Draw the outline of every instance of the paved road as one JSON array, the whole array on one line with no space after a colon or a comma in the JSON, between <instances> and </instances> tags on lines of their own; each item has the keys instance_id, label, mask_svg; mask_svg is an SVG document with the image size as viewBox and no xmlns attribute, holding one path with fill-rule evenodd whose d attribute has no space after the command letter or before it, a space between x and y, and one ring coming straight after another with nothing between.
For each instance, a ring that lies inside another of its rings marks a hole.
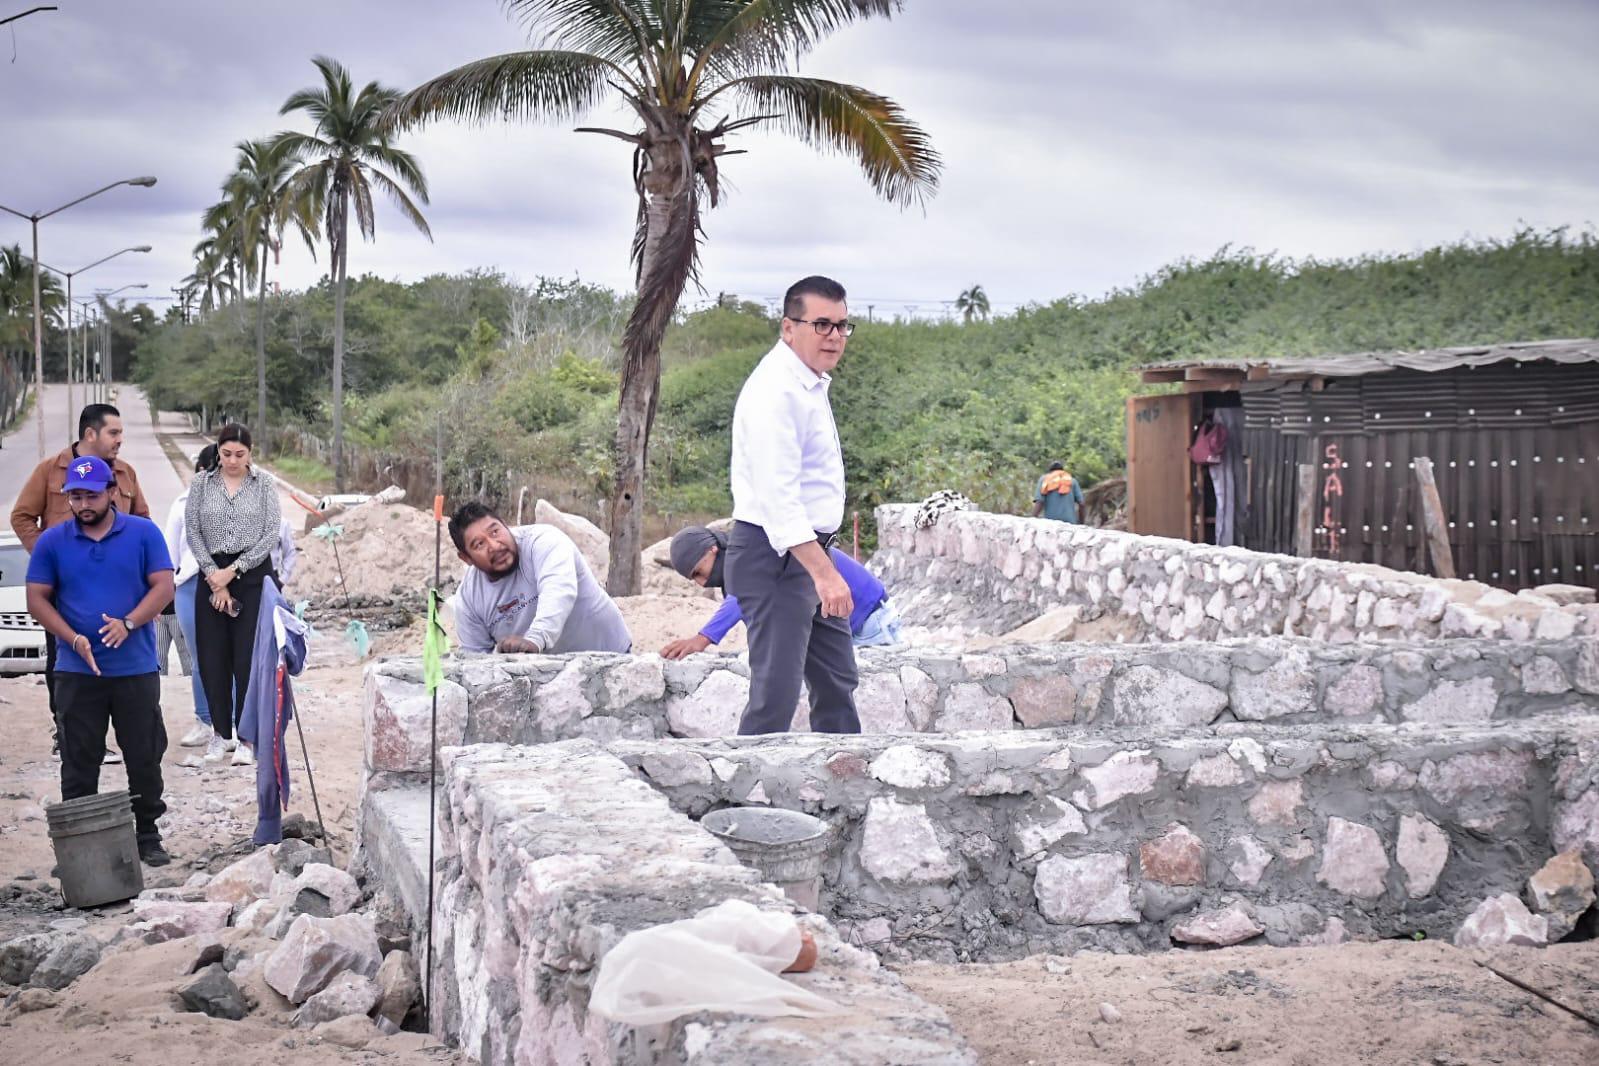
<instances>
[{"instance_id":1,"label":"paved road","mask_svg":"<svg viewBox=\"0 0 1599 1066\"><path fill-rule=\"evenodd\" d=\"M135 386L117 385L113 401L122 413L126 437L119 457L134 467L150 506L151 516L158 524L164 523L170 506L181 492L183 483L158 441L145 397ZM39 461L35 414L31 410L28 418L5 436L0 452L0 504L7 518L20 490ZM69 431L65 385L47 385L44 392L47 444L51 456L71 442L76 430L75 414ZM73 399L81 401L82 389L77 388Z\"/></svg>"}]
</instances>

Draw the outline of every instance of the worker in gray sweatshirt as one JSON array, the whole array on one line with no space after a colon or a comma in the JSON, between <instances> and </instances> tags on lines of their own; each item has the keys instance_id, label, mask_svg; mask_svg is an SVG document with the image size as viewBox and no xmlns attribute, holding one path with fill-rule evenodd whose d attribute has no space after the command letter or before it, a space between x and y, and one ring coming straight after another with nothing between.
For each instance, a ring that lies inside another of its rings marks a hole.
<instances>
[{"instance_id":1,"label":"worker in gray sweatshirt","mask_svg":"<svg viewBox=\"0 0 1599 1066\"><path fill-rule=\"evenodd\" d=\"M508 526L491 508L474 501L459 507L449 523L450 536L462 561L469 564L455 599L457 638L462 649L477 652L556 654L583 651L630 652L633 643L619 609L600 586L575 544L562 531L547 525Z\"/></svg>"}]
</instances>

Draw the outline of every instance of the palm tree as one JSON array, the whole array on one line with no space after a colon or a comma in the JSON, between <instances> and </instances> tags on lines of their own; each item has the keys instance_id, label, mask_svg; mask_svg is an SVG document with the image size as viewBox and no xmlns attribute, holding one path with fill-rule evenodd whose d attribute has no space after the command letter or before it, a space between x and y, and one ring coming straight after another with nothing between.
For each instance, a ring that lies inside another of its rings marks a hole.
<instances>
[{"instance_id":1,"label":"palm tree","mask_svg":"<svg viewBox=\"0 0 1599 1066\"><path fill-rule=\"evenodd\" d=\"M0 373L0 426L9 426L16 405L24 398L31 362L26 353L31 349L34 328L33 309L33 262L18 245L0 246L0 360L4 369ZM66 303L60 280L52 273L44 270L39 277L41 315L44 323L49 329L62 326L62 311Z\"/></svg>"},{"instance_id":2,"label":"palm tree","mask_svg":"<svg viewBox=\"0 0 1599 1066\"><path fill-rule=\"evenodd\" d=\"M257 409L255 437L263 451L267 445L267 398L264 324L269 256L275 258L280 252L284 228L292 225L315 255L315 221L308 199L291 197L287 186L296 169L296 160L288 142L279 137L268 141L240 141L235 171L223 184L232 215L231 226L243 246L246 278L253 277L259 286L256 319Z\"/></svg>"},{"instance_id":3,"label":"palm tree","mask_svg":"<svg viewBox=\"0 0 1599 1066\"><path fill-rule=\"evenodd\" d=\"M981 285L974 285L970 288L960 293L955 302L955 308L962 313L964 324L970 324L974 317L988 318L990 311L990 304L986 293Z\"/></svg>"},{"instance_id":4,"label":"palm tree","mask_svg":"<svg viewBox=\"0 0 1599 1066\"><path fill-rule=\"evenodd\" d=\"M247 280L243 275L248 258L245 247L246 237L238 223L238 204L223 186L224 197L207 207L201 218L202 227L211 243L211 249L219 261L221 273L229 282L226 302L239 300ZM197 255L204 242L196 246Z\"/></svg>"},{"instance_id":5,"label":"palm tree","mask_svg":"<svg viewBox=\"0 0 1599 1066\"><path fill-rule=\"evenodd\" d=\"M33 264L31 258L24 254L19 243L9 246L0 246L0 347L31 346L33 334ZM62 313L66 303L60 280L47 269L40 274L39 283L42 320L46 328L60 328L63 322Z\"/></svg>"},{"instance_id":6,"label":"palm tree","mask_svg":"<svg viewBox=\"0 0 1599 1066\"><path fill-rule=\"evenodd\" d=\"M506 7L524 18L530 32L550 47L495 56L465 65L416 87L394 106L389 119L399 129L446 117L479 124L502 118L568 120L586 112L615 90L639 119L638 131L588 129L633 145L632 175L638 204L632 253L636 269L637 300L624 332L624 356L616 440L616 472L610 511L610 592L633 595L640 587L641 520L648 445L658 398L662 336L697 265L702 205L716 206L720 198L719 159L729 153L726 135L768 120L807 144L855 157L875 191L892 202L909 205L935 189L941 162L926 136L893 101L858 86L792 74L799 58L825 35L856 20L897 13L902 0L507 0Z\"/></svg>"},{"instance_id":7,"label":"palm tree","mask_svg":"<svg viewBox=\"0 0 1599 1066\"><path fill-rule=\"evenodd\" d=\"M202 314L226 304L235 291L231 262L226 251L227 237L213 234L200 240L191 251L197 263L195 269L182 283L199 294L199 309Z\"/></svg>"},{"instance_id":8,"label":"palm tree","mask_svg":"<svg viewBox=\"0 0 1599 1066\"><path fill-rule=\"evenodd\" d=\"M279 112L305 111L315 124L314 133L284 132L277 140L300 166L289 182L287 194L313 216L324 216L324 231L330 247L330 276L335 287L333 397L335 490L343 491L343 389L344 325L350 208L353 203L360 234L369 241L375 237L374 186L384 193L408 220L431 241L429 226L407 190L425 205L428 201L426 180L415 157L391 144L391 133L379 125L380 116L401 96L398 91L370 81L357 93L347 69L329 57L314 58L324 84L291 94Z\"/></svg>"}]
</instances>

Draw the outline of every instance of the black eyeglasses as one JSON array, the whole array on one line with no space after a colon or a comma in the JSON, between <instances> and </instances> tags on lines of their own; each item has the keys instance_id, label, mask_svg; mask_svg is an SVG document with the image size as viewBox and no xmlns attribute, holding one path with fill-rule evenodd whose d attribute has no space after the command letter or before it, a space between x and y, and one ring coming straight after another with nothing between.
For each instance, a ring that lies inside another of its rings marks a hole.
<instances>
[{"instance_id":1,"label":"black eyeglasses","mask_svg":"<svg viewBox=\"0 0 1599 1066\"><path fill-rule=\"evenodd\" d=\"M834 322L826 319L812 320L806 320L784 316L797 324L808 324L812 325L816 333L823 336L827 336L836 330L846 338L850 337L856 329L855 323L844 321Z\"/></svg>"}]
</instances>

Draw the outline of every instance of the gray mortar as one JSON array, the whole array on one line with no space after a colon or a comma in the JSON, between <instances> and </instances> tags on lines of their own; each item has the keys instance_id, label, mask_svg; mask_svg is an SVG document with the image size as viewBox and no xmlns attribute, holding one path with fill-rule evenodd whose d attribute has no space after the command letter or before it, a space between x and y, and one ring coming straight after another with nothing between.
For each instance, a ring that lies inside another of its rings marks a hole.
<instances>
[{"instance_id":1,"label":"gray mortar","mask_svg":"<svg viewBox=\"0 0 1599 1066\"><path fill-rule=\"evenodd\" d=\"M1239 903L1261 923L1269 943L1315 942L1335 917L1357 938L1424 934L1447 939L1484 896L1517 892L1556 848L1550 824L1581 805L1570 784L1596 776L1599 720L1543 717L1495 729L1444 726L1419 737L1413 728L1378 725L1226 728L1207 735L1113 729L1037 731L1006 736L790 737L618 743L610 748L692 817L763 794L774 805L824 818L835 830L824 874L823 909L860 939L890 956L992 961L1048 951L1143 951L1171 947L1172 926L1197 912ZM1034 883L1041 862L1106 853L1127 857L1136 921L1099 924L1053 923L1042 914ZM1319 881L1332 817L1375 829L1388 865L1379 896L1365 899ZM1138 848L1174 822L1197 834L1207 849L1203 886L1164 886L1140 877ZM1448 835L1448 859L1434 887L1413 899L1394 845L1402 816L1423 817ZM1140 753L1157 767L1148 787L1098 808L1085 773L1126 752ZM924 753L947 769L949 782L878 781L883 752L895 748ZM878 836L874 849L866 827L874 800L912 806L927 835ZM1290 825L1265 821L1249 806L1269 781L1297 785L1303 796ZM1228 870L1228 859L1246 834L1274 854L1258 884L1243 884ZM1018 834L1062 815L1067 804L1087 829L1019 855ZM1200 760L1225 755L1238 774L1236 786L1189 786L1185 776ZM874 919L893 930L889 942L872 942ZM937 876L893 876L914 868L939 870ZM1249 744L1235 745L1241 737L1261 743L1255 766Z\"/></svg>"},{"instance_id":2,"label":"gray mortar","mask_svg":"<svg viewBox=\"0 0 1599 1066\"><path fill-rule=\"evenodd\" d=\"M1483 724L1545 714L1599 712L1599 638L1552 641L1463 640L1329 645L1300 638L1159 645L1010 645L968 654L926 649L865 649L857 656L862 680L856 697L867 732L923 732L1064 725L1210 726L1240 721ZM582 737L604 743L674 736L717 736L734 734L748 670L742 658L703 654L678 663L651 656L586 654L573 656L465 657L446 661L439 743L537 744ZM367 768L379 788L392 776L425 772L429 705L419 659L399 659L375 665L367 673ZM796 729L806 728L803 706L796 717Z\"/></svg>"}]
</instances>

